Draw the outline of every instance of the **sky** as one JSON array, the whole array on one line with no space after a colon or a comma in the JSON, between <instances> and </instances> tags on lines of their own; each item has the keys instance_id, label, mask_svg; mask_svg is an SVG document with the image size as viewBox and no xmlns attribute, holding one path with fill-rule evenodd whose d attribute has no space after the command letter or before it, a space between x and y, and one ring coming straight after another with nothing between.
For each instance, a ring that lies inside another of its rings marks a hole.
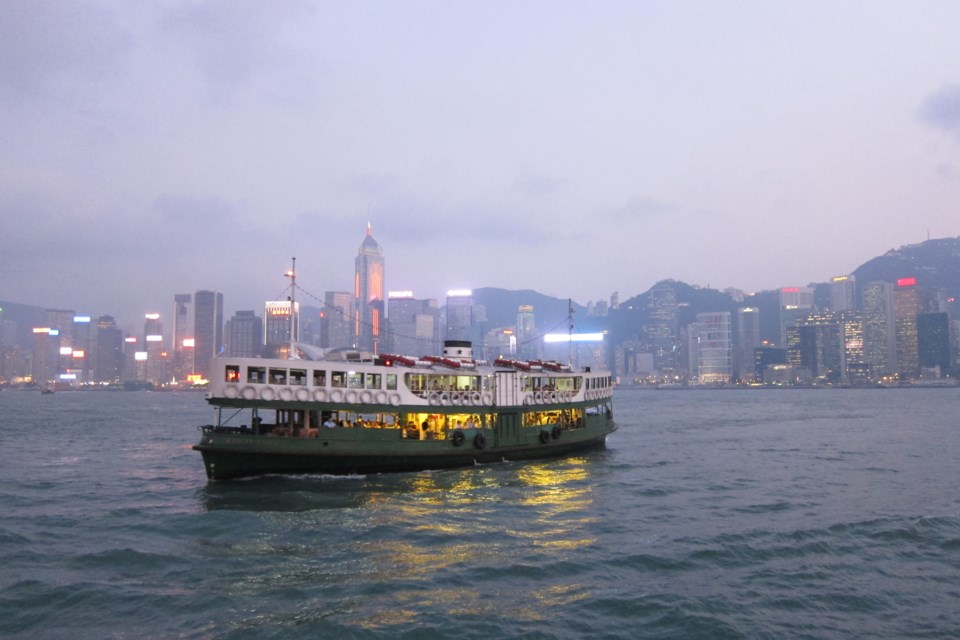
<instances>
[{"instance_id":1,"label":"sky","mask_svg":"<svg viewBox=\"0 0 960 640\"><path fill-rule=\"evenodd\" d=\"M759 290L827 280L898 246L960 233L960 2L834 2L538 1L132 2L0 0L0 299L133 320L150 311L170 312L174 294L210 288L224 293L226 310L255 309L284 293L291 256L297 258L298 282L309 295L352 288L354 261L369 224L386 257L386 288L441 300L448 289L491 287L530 289L579 302L632 297L667 277L702 286Z\"/></svg>"}]
</instances>

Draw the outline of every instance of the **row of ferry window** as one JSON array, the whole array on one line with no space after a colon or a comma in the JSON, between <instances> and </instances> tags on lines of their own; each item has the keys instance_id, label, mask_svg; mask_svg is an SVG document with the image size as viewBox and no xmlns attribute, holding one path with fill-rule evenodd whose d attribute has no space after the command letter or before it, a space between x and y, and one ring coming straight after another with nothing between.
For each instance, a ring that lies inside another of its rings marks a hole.
<instances>
[{"instance_id":1,"label":"row of ferry window","mask_svg":"<svg viewBox=\"0 0 960 640\"><path fill-rule=\"evenodd\" d=\"M366 373L347 371L330 371L319 369L310 371L303 369L272 367L246 367L246 382L256 384L307 386L308 380L312 381L312 387L327 387L327 379L329 373L329 386L335 388L362 389L381 390L397 390L397 374ZM241 379L241 367L237 365L227 365L225 371L225 381L239 383Z\"/></svg>"},{"instance_id":2,"label":"row of ferry window","mask_svg":"<svg viewBox=\"0 0 960 640\"><path fill-rule=\"evenodd\" d=\"M588 378L586 388L589 389L604 389L612 386L612 376L604 376L602 377Z\"/></svg>"}]
</instances>

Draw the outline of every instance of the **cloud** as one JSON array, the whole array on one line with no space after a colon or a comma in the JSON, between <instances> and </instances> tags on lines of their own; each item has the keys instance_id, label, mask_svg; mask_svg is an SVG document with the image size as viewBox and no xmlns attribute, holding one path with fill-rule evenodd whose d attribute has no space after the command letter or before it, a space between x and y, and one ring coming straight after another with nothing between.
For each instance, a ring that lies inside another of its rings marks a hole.
<instances>
[{"instance_id":1,"label":"cloud","mask_svg":"<svg viewBox=\"0 0 960 640\"><path fill-rule=\"evenodd\" d=\"M930 125L960 134L960 84L948 84L927 98L922 107L920 114L923 121Z\"/></svg>"}]
</instances>

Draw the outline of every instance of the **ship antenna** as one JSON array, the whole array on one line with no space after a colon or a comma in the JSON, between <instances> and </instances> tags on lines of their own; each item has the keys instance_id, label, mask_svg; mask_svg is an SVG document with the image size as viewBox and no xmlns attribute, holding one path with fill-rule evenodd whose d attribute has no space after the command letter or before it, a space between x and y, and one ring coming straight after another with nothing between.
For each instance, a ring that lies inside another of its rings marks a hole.
<instances>
[{"instance_id":1,"label":"ship antenna","mask_svg":"<svg viewBox=\"0 0 960 640\"><path fill-rule=\"evenodd\" d=\"M289 296L290 306L290 341L288 359L299 359L296 353L296 342L295 329L296 325L295 318L295 308L296 273L295 270L296 258L292 257L292 266L289 272L285 275L290 278L291 282L290 290L292 294Z\"/></svg>"}]
</instances>

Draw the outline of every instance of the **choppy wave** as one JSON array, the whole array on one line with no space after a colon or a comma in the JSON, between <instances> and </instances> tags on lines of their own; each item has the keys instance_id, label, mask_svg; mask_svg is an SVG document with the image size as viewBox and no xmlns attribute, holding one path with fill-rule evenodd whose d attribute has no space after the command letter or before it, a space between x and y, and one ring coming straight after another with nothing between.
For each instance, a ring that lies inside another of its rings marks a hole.
<instances>
[{"instance_id":1,"label":"choppy wave","mask_svg":"<svg viewBox=\"0 0 960 640\"><path fill-rule=\"evenodd\" d=\"M960 638L956 609L960 589L960 502L955 489L960 435L954 425L957 394L948 390L864 392L811 392L618 393L619 430L604 451L546 462L489 464L466 469L397 475L275 477L207 484L199 458L187 446L208 414L200 396L155 394L59 394L53 398L6 393L8 419L0 430L0 636L12 638L543 638ZM58 425L58 438L23 436L31 422Z\"/></svg>"}]
</instances>

